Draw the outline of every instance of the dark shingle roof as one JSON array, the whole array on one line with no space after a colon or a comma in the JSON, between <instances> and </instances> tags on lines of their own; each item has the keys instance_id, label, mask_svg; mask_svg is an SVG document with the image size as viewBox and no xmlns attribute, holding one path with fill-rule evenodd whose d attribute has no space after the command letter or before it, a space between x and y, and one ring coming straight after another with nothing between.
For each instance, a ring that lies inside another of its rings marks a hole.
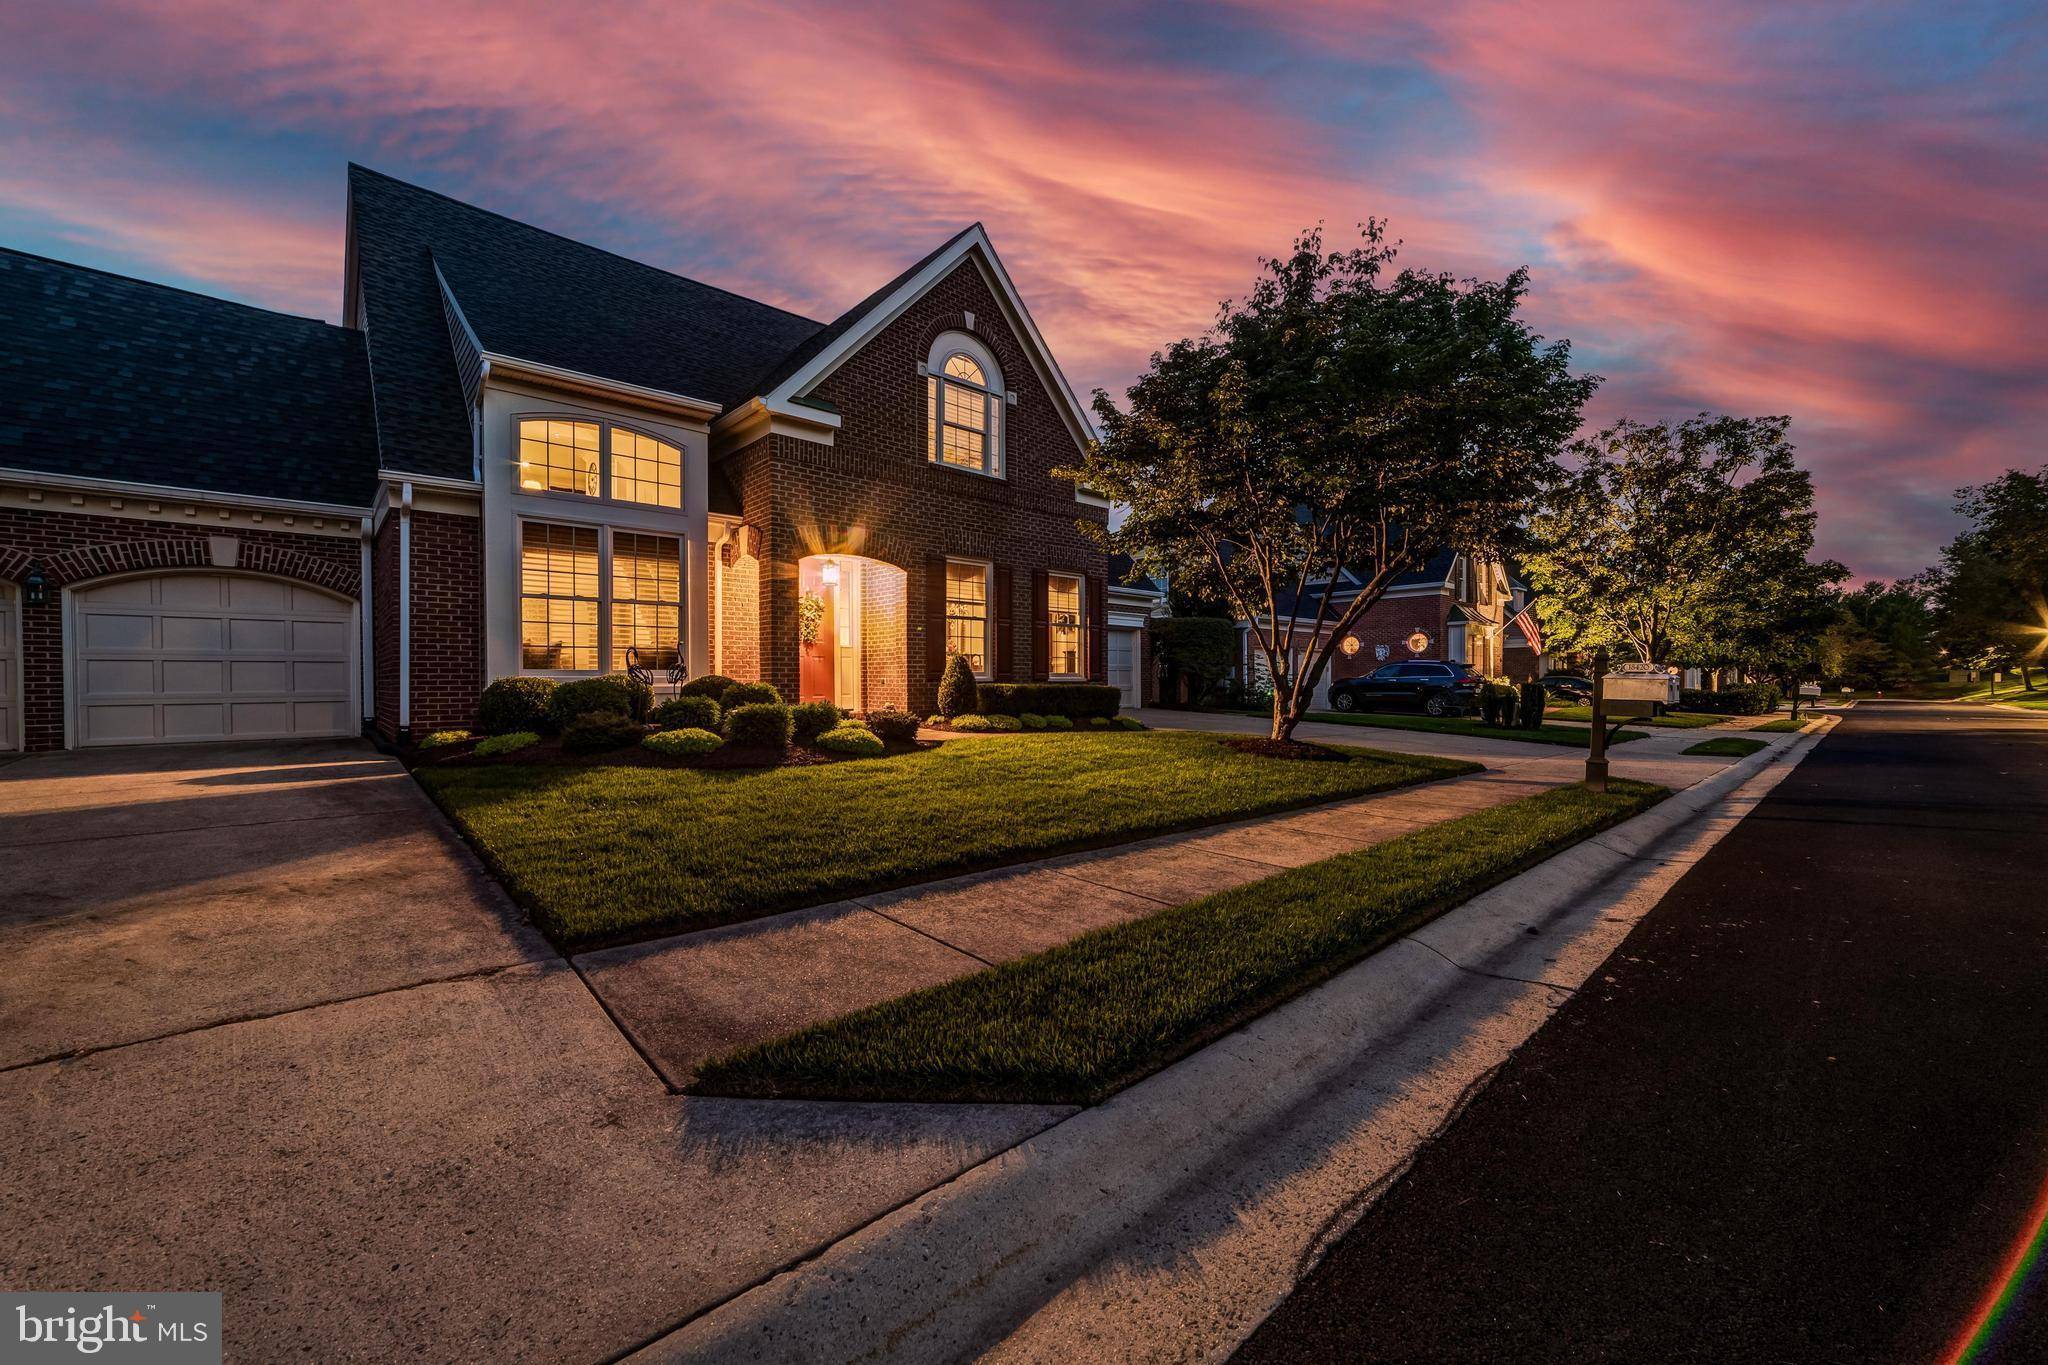
<instances>
[{"instance_id":1,"label":"dark shingle roof","mask_svg":"<svg viewBox=\"0 0 2048 1365\"><path fill-rule=\"evenodd\" d=\"M1456 552L1452 550L1441 550L1434 554L1419 567L1397 577L1389 586L1389 590L1421 586L1441 585L1448 577ZM1310 587L1298 597L1284 589L1276 592L1276 608L1283 617L1293 615L1296 619L1313 621L1316 617L1322 593L1321 587ZM1355 596L1354 585L1341 585L1332 600L1332 618Z\"/></svg>"},{"instance_id":2,"label":"dark shingle roof","mask_svg":"<svg viewBox=\"0 0 2048 1365\"><path fill-rule=\"evenodd\" d=\"M1137 572L1131 556L1121 553L1112 553L1108 558L1108 580L1111 585L1141 591L1157 593L1163 591L1162 585L1151 576Z\"/></svg>"},{"instance_id":3,"label":"dark shingle roof","mask_svg":"<svg viewBox=\"0 0 2048 1365\"><path fill-rule=\"evenodd\" d=\"M470 476L469 429L435 271L437 265L485 351L730 406L756 393L755 380L821 330L821 323L548 232L351 164L350 211L387 467L459 477Z\"/></svg>"},{"instance_id":4,"label":"dark shingle roof","mask_svg":"<svg viewBox=\"0 0 2048 1365\"><path fill-rule=\"evenodd\" d=\"M961 230L794 348L761 374L742 397L770 392L857 324L905 284L977 227L978 223Z\"/></svg>"},{"instance_id":5,"label":"dark shingle roof","mask_svg":"<svg viewBox=\"0 0 2048 1365\"><path fill-rule=\"evenodd\" d=\"M374 493L377 459L363 337L355 331L0 248L0 319L5 319L4 347L0 347L0 466L211 491L366 506Z\"/></svg>"}]
</instances>

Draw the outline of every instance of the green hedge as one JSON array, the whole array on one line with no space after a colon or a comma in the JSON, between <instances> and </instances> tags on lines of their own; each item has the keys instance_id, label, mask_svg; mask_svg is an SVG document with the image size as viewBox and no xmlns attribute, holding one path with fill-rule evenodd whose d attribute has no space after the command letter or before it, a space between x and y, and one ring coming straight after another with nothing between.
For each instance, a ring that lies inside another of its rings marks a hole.
<instances>
[{"instance_id":1,"label":"green hedge","mask_svg":"<svg viewBox=\"0 0 2048 1365\"><path fill-rule=\"evenodd\" d=\"M665 700L655 707L650 717L665 731L692 729L717 732L721 724L722 710L718 702L711 696L701 694L677 695Z\"/></svg>"},{"instance_id":2,"label":"green hedge","mask_svg":"<svg viewBox=\"0 0 2048 1365\"><path fill-rule=\"evenodd\" d=\"M1073 719L1116 716L1121 703L1121 689L1103 684L1071 682L1017 683L990 682L979 685L980 712L989 715L1020 716L1027 713L1048 717L1058 715Z\"/></svg>"},{"instance_id":3,"label":"green hedge","mask_svg":"<svg viewBox=\"0 0 2048 1365\"><path fill-rule=\"evenodd\" d=\"M1777 686L1766 684L1740 684L1713 691L1698 689L1686 689L1681 691L1677 710L1717 714L1750 715L1768 714L1776 710L1783 696Z\"/></svg>"},{"instance_id":4,"label":"green hedge","mask_svg":"<svg viewBox=\"0 0 2048 1365\"><path fill-rule=\"evenodd\" d=\"M479 729L493 735L533 731L546 731L554 728L550 710L550 700L557 687L556 680L541 677L508 676L493 681L484 690L478 708Z\"/></svg>"}]
</instances>

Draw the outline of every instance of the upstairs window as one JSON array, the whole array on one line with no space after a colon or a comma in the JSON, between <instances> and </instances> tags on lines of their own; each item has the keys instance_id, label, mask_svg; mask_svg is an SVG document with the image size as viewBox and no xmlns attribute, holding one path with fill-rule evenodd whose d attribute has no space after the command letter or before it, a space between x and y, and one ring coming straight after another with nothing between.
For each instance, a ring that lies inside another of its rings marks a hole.
<instances>
[{"instance_id":1,"label":"upstairs window","mask_svg":"<svg viewBox=\"0 0 2048 1365\"><path fill-rule=\"evenodd\" d=\"M994 359L980 343L963 334L949 333L939 338L926 365L927 391L927 454L931 463L994 476L1001 475L1004 393Z\"/></svg>"},{"instance_id":2,"label":"upstairs window","mask_svg":"<svg viewBox=\"0 0 2048 1365\"><path fill-rule=\"evenodd\" d=\"M680 509L682 456L679 446L613 423L548 417L520 419L518 426L518 473L522 492L563 493L668 509Z\"/></svg>"}]
</instances>

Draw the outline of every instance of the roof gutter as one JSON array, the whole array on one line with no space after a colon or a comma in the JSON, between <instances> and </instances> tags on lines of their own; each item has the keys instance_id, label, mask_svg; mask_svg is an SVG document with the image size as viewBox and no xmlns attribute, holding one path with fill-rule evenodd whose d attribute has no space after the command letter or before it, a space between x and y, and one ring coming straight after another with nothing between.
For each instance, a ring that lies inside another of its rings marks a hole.
<instances>
[{"instance_id":1,"label":"roof gutter","mask_svg":"<svg viewBox=\"0 0 2048 1365\"><path fill-rule=\"evenodd\" d=\"M201 488L152 484L0 467L0 483L13 483L56 490L174 501L203 502L216 505L291 512L319 516L330 516L345 520L357 518L369 510L367 505L340 504L215 491Z\"/></svg>"}]
</instances>

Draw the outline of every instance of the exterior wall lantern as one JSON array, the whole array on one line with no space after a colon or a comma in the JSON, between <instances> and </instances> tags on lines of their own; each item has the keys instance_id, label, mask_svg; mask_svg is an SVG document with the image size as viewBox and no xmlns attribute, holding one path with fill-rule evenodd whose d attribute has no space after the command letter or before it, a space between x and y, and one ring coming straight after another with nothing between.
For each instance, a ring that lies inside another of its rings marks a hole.
<instances>
[{"instance_id":1,"label":"exterior wall lantern","mask_svg":"<svg viewBox=\"0 0 2048 1365\"><path fill-rule=\"evenodd\" d=\"M40 564L31 564L28 574L22 581L24 604L30 607L40 607L48 602L48 583Z\"/></svg>"}]
</instances>

